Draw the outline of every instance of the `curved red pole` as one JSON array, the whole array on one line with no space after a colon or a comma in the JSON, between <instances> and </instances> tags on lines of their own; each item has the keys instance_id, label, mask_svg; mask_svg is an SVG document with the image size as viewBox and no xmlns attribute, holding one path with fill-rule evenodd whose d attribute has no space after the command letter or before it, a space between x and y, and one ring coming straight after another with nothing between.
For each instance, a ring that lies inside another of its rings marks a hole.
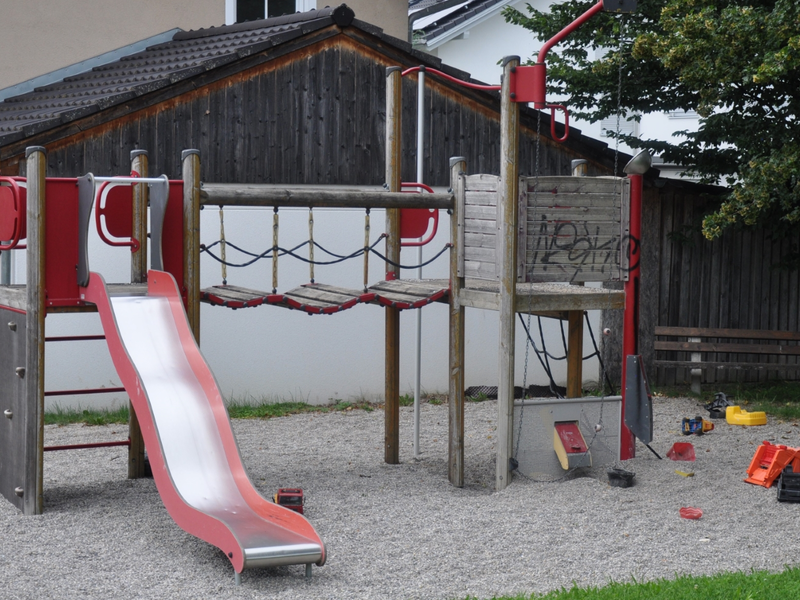
<instances>
[{"instance_id":1,"label":"curved red pole","mask_svg":"<svg viewBox=\"0 0 800 600\"><path fill-rule=\"evenodd\" d=\"M597 13L603 11L603 0L599 0L594 6L584 13L574 21L568 25L544 44L537 57L536 63L544 63L546 55L552 47L578 28Z\"/></svg>"}]
</instances>

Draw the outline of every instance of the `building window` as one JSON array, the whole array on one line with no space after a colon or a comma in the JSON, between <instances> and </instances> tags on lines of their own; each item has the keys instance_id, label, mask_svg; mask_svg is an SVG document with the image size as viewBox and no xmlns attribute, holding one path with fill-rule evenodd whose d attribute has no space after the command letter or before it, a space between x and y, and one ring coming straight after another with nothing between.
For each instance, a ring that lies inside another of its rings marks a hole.
<instances>
[{"instance_id":1,"label":"building window","mask_svg":"<svg viewBox=\"0 0 800 600\"><path fill-rule=\"evenodd\" d=\"M694 110L675 110L667 113L670 119L699 119L698 113Z\"/></svg>"},{"instance_id":2,"label":"building window","mask_svg":"<svg viewBox=\"0 0 800 600\"><path fill-rule=\"evenodd\" d=\"M316 0L226 0L226 24L230 24L247 21L281 16L287 14L291 14L300 11L304 12L316 8Z\"/></svg>"},{"instance_id":3,"label":"building window","mask_svg":"<svg viewBox=\"0 0 800 600\"><path fill-rule=\"evenodd\" d=\"M639 136L639 123L635 120L627 120L628 117L632 116L632 113L625 112L627 113L620 115L619 124L619 133L634 136ZM612 137L609 132L617 132L617 115L613 115L601 121L601 137Z\"/></svg>"}]
</instances>

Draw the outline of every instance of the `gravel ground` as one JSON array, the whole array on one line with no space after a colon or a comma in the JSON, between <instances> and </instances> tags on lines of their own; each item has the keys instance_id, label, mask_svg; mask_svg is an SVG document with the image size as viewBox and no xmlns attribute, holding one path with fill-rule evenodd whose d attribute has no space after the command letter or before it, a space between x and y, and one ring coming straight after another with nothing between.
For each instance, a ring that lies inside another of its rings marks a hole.
<instances>
[{"instance_id":1,"label":"gravel ground","mask_svg":"<svg viewBox=\"0 0 800 600\"><path fill-rule=\"evenodd\" d=\"M779 569L800 557L800 504L778 503L775 491L742 483L752 455L762 440L800 446L799 425L772 420L763 427L736 427L717 421L715 430L702 437L679 435L680 418L702 413L693 399L656 399L654 448L663 455L676 440L695 443L696 463L659 461L640 444L636 458L622 466L637 473L634 488L610 488L601 469L554 484L518 478L503 492L493 493L496 402L469 404L466 409L466 486L460 490L449 485L446 475L447 406L424 405L422 412L422 457L414 461L411 448L412 409L401 409L402 465L383 464L383 411L299 415L265 421L239 420L233 422L244 460L255 486L267 497L279 487L303 487L306 497L306 513L328 547L328 563L306 580L302 565L244 572L241 587L235 587L232 567L219 550L181 531L165 511L152 480L126 480L125 450L118 448L49 453L45 457L45 515L25 518L0 498L0 598L218 598L445 599L547 591L564 586L671 577L678 573L705 574L726 570ZM46 445L125 438L126 427L72 426L46 428ZM677 512L684 506L700 507L705 513L699 521L682 520ZM694 471L694 477L679 476L674 470Z\"/></svg>"}]
</instances>

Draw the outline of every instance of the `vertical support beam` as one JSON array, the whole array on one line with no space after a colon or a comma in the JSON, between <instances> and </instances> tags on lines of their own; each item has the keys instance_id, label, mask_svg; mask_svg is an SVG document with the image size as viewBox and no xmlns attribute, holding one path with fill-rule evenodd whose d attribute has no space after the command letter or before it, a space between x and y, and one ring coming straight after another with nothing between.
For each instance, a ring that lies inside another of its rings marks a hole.
<instances>
[{"instance_id":1,"label":"vertical support beam","mask_svg":"<svg viewBox=\"0 0 800 600\"><path fill-rule=\"evenodd\" d=\"M200 261L199 257L200 233L199 211L200 179L200 151L191 149L182 151L183 205L184 227L184 244L183 248L184 266L184 288L186 293L187 303L186 309L189 325L198 344L200 343Z\"/></svg>"},{"instance_id":2,"label":"vertical support beam","mask_svg":"<svg viewBox=\"0 0 800 600\"><path fill-rule=\"evenodd\" d=\"M400 345L400 317L398 308L386 307L385 313L385 462L389 464L399 464L399 393ZM399 192L401 188L401 134L402 84L401 69L397 67L388 67L386 71L386 156L385 160L386 176L386 183L390 192ZM389 260L399 264L400 254L400 217L398 209L386 209L386 255ZM386 263L386 280L399 279L399 268Z\"/></svg>"},{"instance_id":3,"label":"vertical support beam","mask_svg":"<svg viewBox=\"0 0 800 600\"><path fill-rule=\"evenodd\" d=\"M583 342L583 311L568 311L568 327L569 325L567 360L567 382L566 393L568 398L575 398L582 397L582 374ZM572 176L577 177L585 177L587 173L588 161L581 159L571 160ZM583 286L583 281L575 284Z\"/></svg>"},{"instance_id":4,"label":"vertical support beam","mask_svg":"<svg viewBox=\"0 0 800 600\"><path fill-rule=\"evenodd\" d=\"M147 211L149 199L149 188L147 184L134 184L133 189L132 237L139 241L140 248L131 254L131 283L146 283L148 265L147 260ZM131 172L137 174L141 177L148 177L149 167L148 154L147 150L135 150L130 152L131 164Z\"/></svg>"},{"instance_id":5,"label":"vertical support beam","mask_svg":"<svg viewBox=\"0 0 800 600\"><path fill-rule=\"evenodd\" d=\"M625 413L626 364L628 355L638 355L639 307L640 271L641 245L641 208L643 177L639 174L630 174L630 238L628 242L629 275L624 284L625 300L623 319L622 366L622 413ZM622 420L620 432L620 460L626 460L635 457L635 441L633 435Z\"/></svg>"},{"instance_id":6,"label":"vertical support beam","mask_svg":"<svg viewBox=\"0 0 800 600\"><path fill-rule=\"evenodd\" d=\"M25 482L23 489L23 511L25 515L41 514L43 510L43 437L45 354L45 264L46 208L45 196L46 180L46 150L42 147L30 147L26 149L27 195L27 310L26 367L23 375L27 381L26 449Z\"/></svg>"},{"instance_id":7,"label":"vertical support beam","mask_svg":"<svg viewBox=\"0 0 800 600\"><path fill-rule=\"evenodd\" d=\"M149 189L147 184L135 184L132 191L133 195L132 210L132 237L139 241L139 249L131 254L131 283L145 283L147 279L147 271L148 267L147 258L147 216ZM145 447L139 422L132 404L129 400L129 434L130 444L128 454L128 479L145 477ZM142 177L148 177L149 168L148 163L148 154L146 150L135 150L130 153L131 161L131 171Z\"/></svg>"},{"instance_id":8,"label":"vertical support beam","mask_svg":"<svg viewBox=\"0 0 800 600\"><path fill-rule=\"evenodd\" d=\"M584 314L583 311L568 311L568 340L567 363L567 386L566 393L568 398L577 398L582 397L583 323Z\"/></svg>"},{"instance_id":9,"label":"vertical support beam","mask_svg":"<svg viewBox=\"0 0 800 600\"><path fill-rule=\"evenodd\" d=\"M464 157L455 157L450 159L450 186L456 198L450 220L451 224L449 326L449 393L448 397L449 421L448 456L448 474L451 484L458 487L464 487L464 450L465 328L465 310L460 301L460 293L464 286L464 277L459 277L458 266L458 254L464 250L460 247L461 233L459 227L461 223L460 212L462 207L459 200L463 195L463 175L467 169Z\"/></svg>"},{"instance_id":10,"label":"vertical support beam","mask_svg":"<svg viewBox=\"0 0 800 600\"><path fill-rule=\"evenodd\" d=\"M517 257L519 111L519 105L511 99L510 87L511 73L519 65L519 57L510 56L503 59L503 79L501 93L501 157L498 202L498 228L497 235L500 281L500 317L498 407L496 475L496 488L499 492L509 484L511 475L509 461L512 455L513 428L516 307Z\"/></svg>"}]
</instances>

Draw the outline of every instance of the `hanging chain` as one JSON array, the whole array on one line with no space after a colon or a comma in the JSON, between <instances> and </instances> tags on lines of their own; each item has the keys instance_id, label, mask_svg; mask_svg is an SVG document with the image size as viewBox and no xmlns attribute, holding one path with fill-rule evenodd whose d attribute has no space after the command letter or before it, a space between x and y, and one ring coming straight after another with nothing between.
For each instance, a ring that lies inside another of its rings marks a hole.
<instances>
[{"instance_id":1,"label":"hanging chain","mask_svg":"<svg viewBox=\"0 0 800 600\"><path fill-rule=\"evenodd\" d=\"M309 259L310 281L312 284L315 282L314 267L314 244L313 233L314 225L313 208L309 206L309 217L308 221L309 235Z\"/></svg>"},{"instance_id":2,"label":"hanging chain","mask_svg":"<svg viewBox=\"0 0 800 600\"><path fill-rule=\"evenodd\" d=\"M276 295L278 284L278 263L279 245L278 247L279 239L279 221L278 206L274 207L273 224L273 237L272 260L272 293Z\"/></svg>"},{"instance_id":3,"label":"hanging chain","mask_svg":"<svg viewBox=\"0 0 800 600\"><path fill-rule=\"evenodd\" d=\"M527 379L530 351L530 338L526 334L526 341L522 393L522 400L520 407L519 419L516 438L514 447L513 460L515 466L513 470L518 469L518 455L521 436L526 394L527 386ZM539 189L540 165L541 110L537 110L537 131L535 147L533 208L532 215L530 220L535 228L535 220L537 204L537 197ZM529 292L529 302L527 320L527 330L530 331L530 325L532 309L533 294ZM528 273L529 285L533 287L533 262ZM522 225L527 228L528 216L527 206L526 205L525 216L525 221ZM523 256L527 256L527 248L522 248ZM525 198L527 203L528 194L526 189ZM531 243L535 243L533 239Z\"/></svg>"},{"instance_id":4,"label":"hanging chain","mask_svg":"<svg viewBox=\"0 0 800 600\"><path fill-rule=\"evenodd\" d=\"M220 235L220 242L221 272L222 284L227 285L227 275L226 252L226 241L224 223L224 214L223 207L221 204L219 207Z\"/></svg>"}]
</instances>

